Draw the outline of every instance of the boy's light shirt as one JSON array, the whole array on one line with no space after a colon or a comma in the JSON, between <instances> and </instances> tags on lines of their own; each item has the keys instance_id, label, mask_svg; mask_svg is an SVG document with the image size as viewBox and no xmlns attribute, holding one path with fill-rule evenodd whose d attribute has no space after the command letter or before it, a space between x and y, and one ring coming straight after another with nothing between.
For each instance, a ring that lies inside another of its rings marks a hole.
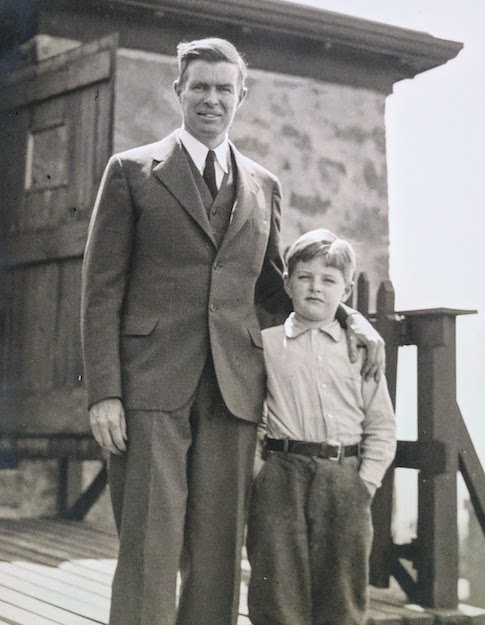
<instances>
[{"instance_id":1,"label":"boy's light shirt","mask_svg":"<svg viewBox=\"0 0 485 625\"><path fill-rule=\"evenodd\" d=\"M209 148L194 137L183 127L179 130L179 138L202 176L203 173ZM230 149L227 134L224 141L218 146L214 150L216 158L215 163L216 183L218 188L220 188L224 175L229 172L228 159Z\"/></svg>"},{"instance_id":2,"label":"boy's light shirt","mask_svg":"<svg viewBox=\"0 0 485 625\"><path fill-rule=\"evenodd\" d=\"M362 479L378 486L395 453L396 443L395 418L385 379L381 376L380 381L364 380L360 373L362 365L362 357L354 364L349 360L345 333L336 320L317 329L309 328L292 313L283 325L266 329L262 333L267 376L266 420L266 432L269 437L347 445L361 442L361 464L359 472Z\"/></svg>"}]
</instances>

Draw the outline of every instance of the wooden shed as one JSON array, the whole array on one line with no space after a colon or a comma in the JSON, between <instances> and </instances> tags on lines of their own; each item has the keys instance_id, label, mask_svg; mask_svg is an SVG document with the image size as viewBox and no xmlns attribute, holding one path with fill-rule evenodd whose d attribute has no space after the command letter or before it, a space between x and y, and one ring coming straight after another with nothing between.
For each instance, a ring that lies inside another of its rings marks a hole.
<instances>
[{"instance_id":1,"label":"wooden shed","mask_svg":"<svg viewBox=\"0 0 485 625\"><path fill-rule=\"evenodd\" d=\"M0 387L0 446L4 467L26 474L33 459L50 459L51 465L36 464L23 484L43 481L43 487L25 487L19 497L15 479L3 491L1 505L9 507L11 517L56 510L65 511L81 491L87 475L82 461L102 458L88 428L79 335L80 271L89 218L102 172L110 153L160 139L180 124L180 115L172 84L177 75L175 51L178 42L208 36L227 37L244 53L249 65L249 94L230 132L239 149L278 175L284 188L282 233L285 244L307 229L325 226L352 240L358 252L359 270L370 276L370 302L375 299L378 284L389 278L389 243L384 105L395 83L447 62L458 54L462 45L420 33L277 0L83 0L42 0L31 15L33 37L19 48L19 63L1 78L1 132L4 175L0 177L1 214ZM379 318L395 364L398 346L412 343L431 351L423 323L446 324L446 337L452 336L457 310L395 318L392 300L384 290ZM476 509L485 510L485 479L464 428L459 435L469 456L459 457L463 474L480 475ZM377 551L386 566L373 574L379 584L387 584L390 563L390 485L379 508L385 511L383 541ZM430 589L423 602L456 604L456 595L448 589L456 585L458 555L456 546L449 586L442 586L437 599ZM435 441L427 447L401 446L401 465L420 469ZM425 536L439 536L428 566L441 561L437 548L447 536L435 526L439 505L427 515ZM105 485L104 467L76 509L81 516ZM430 386L440 398L439 370L432 367L432 382L424 374L422 388ZM459 419L452 414L438 436L455 441L453 426ZM426 465L432 476L445 469L442 444L432 467ZM454 444L452 463L445 478L455 482L458 458ZM441 361L454 362L453 342ZM447 482L442 482L439 501L446 501ZM424 566L420 577L431 579L435 573ZM447 389L452 394L453 371L449 370Z\"/></svg>"},{"instance_id":2,"label":"wooden shed","mask_svg":"<svg viewBox=\"0 0 485 625\"><path fill-rule=\"evenodd\" d=\"M279 175L285 191L283 233L286 242L304 230L323 223L356 241L362 269L369 273L373 284L388 277L388 242L384 115L386 98L395 83L448 61L460 51L461 44L440 40L428 35L275 0L93 0L44 0L36 13L38 36L22 47L22 64L4 77L0 107L3 114L6 175L1 179L3 257L1 383L0 412L3 433L46 434L87 433L78 326L80 268L89 215L103 168L111 152L161 138L180 123L178 105L171 88L176 75L175 50L178 41L213 35L229 38L245 54L250 66L249 96L232 129L232 137L239 148Z\"/></svg>"}]
</instances>

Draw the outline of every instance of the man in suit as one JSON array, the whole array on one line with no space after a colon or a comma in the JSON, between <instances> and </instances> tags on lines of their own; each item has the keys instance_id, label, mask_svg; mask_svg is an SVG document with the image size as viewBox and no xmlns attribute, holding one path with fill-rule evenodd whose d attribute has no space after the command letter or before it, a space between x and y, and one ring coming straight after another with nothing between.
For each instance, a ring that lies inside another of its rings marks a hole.
<instances>
[{"instance_id":1,"label":"man in suit","mask_svg":"<svg viewBox=\"0 0 485 625\"><path fill-rule=\"evenodd\" d=\"M120 538L119 560L113 584L110 625L232 625L237 619L240 576L239 571L247 495L251 477L257 425L261 418L264 388L262 344L257 310L259 306L272 314L286 315L289 304L283 288L280 248L280 186L276 177L238 152L226 136L235 114L246 95L244 61L231 43L218 39L207 39L178 45L179 76L174 86L182 110L183 126L161 141L112 156L105 171L91 221L83 269L82 336L91 425L95 439L110 452L109 477L114 514ZM352 314L347 322L368 337L368 373L374 374L383 351L380 339L360 315ZM177 606L177 571L182 572Z\"/></svg>"}]
</instances>

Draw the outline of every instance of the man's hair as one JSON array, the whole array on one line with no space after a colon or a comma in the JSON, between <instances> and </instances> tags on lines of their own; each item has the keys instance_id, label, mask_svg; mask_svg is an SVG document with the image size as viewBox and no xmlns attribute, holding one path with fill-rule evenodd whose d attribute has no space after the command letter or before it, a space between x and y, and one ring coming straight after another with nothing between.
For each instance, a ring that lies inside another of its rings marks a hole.
<instances>
[{"instance_id":1,"label":"man's hair","mask_svg":"<svg viewBox=\"0 0 485 625\"><path fill-rule=\"evenodd\" d=\"M352 282L354 275L356 266L355 253L349 242L336 236L332 231L323 228L310 231L300 236L288 249L285 255L286 273L291 276L298 261L306 262L318 256L322 258L327 266L336 268L342 272L345 281L348 285Z\"/></svg>"},{"instance_id":2,"label":"man's hair","mask_svg":"<svg viewBox=\"0 0 485 625\"><path fill-rule=\"evenodd\" d=\"M212 37L188 42L181 42L177 47L177 58L179 69L179 73L178 82L180 86L184 83L187 68L191 61L200 60L210 62L227 62L232 63L238 66L240 75L241 89L245 87L245 83L247 76L247 68L246 63L234 45L225 39Z\"/></svg>"}]
</instances>

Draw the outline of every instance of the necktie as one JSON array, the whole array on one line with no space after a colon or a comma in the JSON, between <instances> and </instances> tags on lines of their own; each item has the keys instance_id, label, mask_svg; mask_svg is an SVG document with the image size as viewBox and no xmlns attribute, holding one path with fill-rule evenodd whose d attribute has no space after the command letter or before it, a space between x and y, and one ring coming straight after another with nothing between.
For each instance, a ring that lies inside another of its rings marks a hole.
<instances>
[{"instance_id":1,"label":"necktie","mask_svg":"<svg viewBox=\"0 0 485 625\"><path fill-rule=\"evenodd\" d=\"M214 164L215 160L215 153L213 150L209 150L207 156L204 170L203 175L204 180L206 183L213 198L215 198L218 192L217 184L216 183L215 168Z\"/></svg>"}]
</instances>

